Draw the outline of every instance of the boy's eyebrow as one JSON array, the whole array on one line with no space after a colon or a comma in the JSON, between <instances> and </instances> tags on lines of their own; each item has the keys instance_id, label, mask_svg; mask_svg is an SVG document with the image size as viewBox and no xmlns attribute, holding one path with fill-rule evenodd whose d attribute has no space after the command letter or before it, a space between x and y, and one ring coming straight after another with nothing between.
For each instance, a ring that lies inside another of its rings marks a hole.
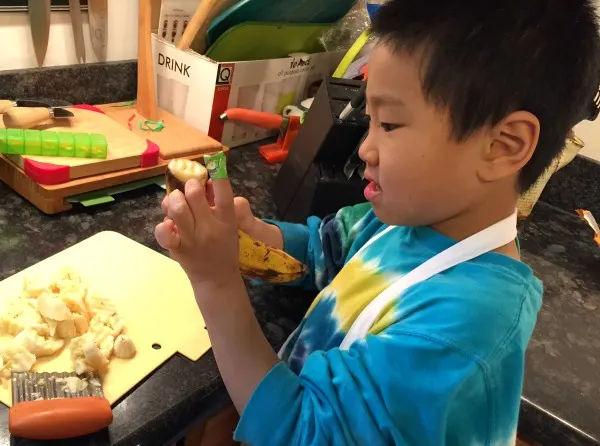
<instances>
[{"instance_id":1,"label":"boy's eyebrow","mask_svg":"<svg viewBox=\"0 0 600 446\"><path fill-rule=\"evenodd\" d=\"M390 96L378 95L367 95L367 99L371 106L378 106L376 107L385 106L405 106L404 102L400 99L395 97Z\"/></svg>"}]
</instances>

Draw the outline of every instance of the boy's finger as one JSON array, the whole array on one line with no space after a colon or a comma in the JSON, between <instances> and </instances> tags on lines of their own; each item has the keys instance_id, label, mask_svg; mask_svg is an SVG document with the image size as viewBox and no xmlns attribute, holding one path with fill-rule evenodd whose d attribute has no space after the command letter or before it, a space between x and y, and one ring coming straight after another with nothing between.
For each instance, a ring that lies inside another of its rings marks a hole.
<instances>
[{"instance_id":1,"label":"boy's finger","mask_svg":"<svg viewBox=\"0 0 600 446\"><path fill-rule=\"evenodd\" d=\"M164 214L167 214L168 212L168 196L166 195L161 202L161 208Z\"/></svg>"},{"instance_id":2,"label":"boy's finger","mask_svg":"<svg viewBox=\"0 0 600 446\"><path fill-rule=\"evenodd\" d=\"M205 187L206 191L206 198L208 202L211 207L214 206L214 195L213 182L210 178L207 182Z\"/></svg>"},{"instance_id":3,"label":"boy's finger","mask_svg":"<svg viewBox=\"0 0 600 446\"><path fill-rule=\"evenodd\" d=\"M194 233L194 217L186 199L183 193L178 190L174 190L168 197L168 210L167 215L171 218L178 229L179 234L184 235L182 236L192 238Z\"/></svg>"},{"instance_id":4,"label":"boy's finger","mask_svg":"<svg viewBox=\"0 0 600 446\"><path fill-rule=\"evenodd\" d=\"M163 249L174 250L180 249L181 241L179 235L174 229L174 224L172 220L168 219L163 222L157 225L155 229L155 237L158 243Z\"/></svg>"},{"instance_id":5,"label":"boy's finger","mask_svg":"<svg viewBox=\"0 0 600 446\"><path fill-rule=\"evenodd\" d=\"M226 220L230 219L235 220L235 216L234 197L230 181L227 179L218 179L213 181L215 213L219 219Z\"/></svg>"},{"instance_id":6,"label":"boy's finger","mask_svg":"<svg viewBox=\"0 0 600 446\"><path fill-rule=\"evenodd\" d=\"M185 187L185 196L193 217L195 223L195 227L198 227L211 216L211 209L206 197L204 186L196 179L193 179L186 182Z\"/></svg>"}]
</instances>

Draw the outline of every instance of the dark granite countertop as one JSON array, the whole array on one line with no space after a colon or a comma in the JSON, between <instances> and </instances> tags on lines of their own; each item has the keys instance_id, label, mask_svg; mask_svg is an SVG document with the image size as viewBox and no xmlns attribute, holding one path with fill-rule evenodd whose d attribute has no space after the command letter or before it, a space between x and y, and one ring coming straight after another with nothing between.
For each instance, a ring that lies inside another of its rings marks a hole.
<instances>
[{"instance_id":1,"label":"dark granite countertop","mask_svg":"<svg viewBox=\"0 0 600 446\"><path fill-rule=\"evenodd\" d=\"M593 243L591 229L573 213L568 213L539 202L530 219L520 226L524 260L531 264L545 284L544 304L528 351L520 429L533 439L547 445L568 445L598 444L590 436L600 437L600 367L600 275L600 249ZM159 203L165 192L158 187L150 187L118 196L115 203L87 209L80 209L56 216L44 215L0 183L0 280L5 278L100 231L107 230L117 231L160 252L153 238L153 227L162 218ZM178 356L172 358L117 405L114 410L115 420L108 433L112 445L153 445L166 444L181 435L190 425L212 415L229 401L218 372L213 355L209 352L196 363ZM312 296L294 289L252 285L248 287L258 318L270 341L277 349L301 318ZM275 217L270 193L277 168L262 161L253 147L232 150L230 154L230 171L235 192L249 198L256 213L263 217ZM0 407L0 444L10 444L6 424L7 410ZM89 438L60 444L108 444L107 433ZM12 444L34 444L20 441Z\"/></svg>"}]
</instances>

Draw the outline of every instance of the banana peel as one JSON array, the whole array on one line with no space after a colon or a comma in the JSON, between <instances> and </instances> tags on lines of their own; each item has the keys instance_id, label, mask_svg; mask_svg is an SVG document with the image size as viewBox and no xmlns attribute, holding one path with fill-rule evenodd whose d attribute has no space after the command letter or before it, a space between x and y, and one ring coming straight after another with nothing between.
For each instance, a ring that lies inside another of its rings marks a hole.
<instances>
[{"instance_id":1,"label":"banana peel","mask_svg":"<svg viewBox=\"0 0 600 446\"><path fill-rule=\"evenodd\" d=\"M307 267L303 263L281 250L268 245L263 242L252 237L238 229L239 247L239 261L241 275L246 278L271 283L288 283L298 280L307 274ZM169 162L166 173L167 194L176 189L184 191L185 182L195 177L204 184L207 180L208 176L206 168L196 161L185 159L174 159Z\"/></svg>"},{"instance_id":2,"label":"banana peel","mask_svg":"<svg viewBox=\"0 0 600 446\"><path fill-rule=\"evenodd\" d=\"M301 278L306 275L307 269L305 265L293 257L281 250L270 246L262 242L251 237L242 231L238 231L239 241L239 260L242 276L248 278L270 283L285 283L292 282Z\"/></svg>"}]
</instances>

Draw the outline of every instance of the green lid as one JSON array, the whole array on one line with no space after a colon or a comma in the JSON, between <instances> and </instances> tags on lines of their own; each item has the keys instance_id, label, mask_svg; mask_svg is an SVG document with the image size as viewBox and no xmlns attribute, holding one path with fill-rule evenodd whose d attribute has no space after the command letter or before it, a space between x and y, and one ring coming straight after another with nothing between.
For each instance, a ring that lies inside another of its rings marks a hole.
<instances>
[{"instance_id":1,"label":"green lid","mask_svg":"<svg viewBox=\"0 0 600 446\"><path fill-rule=\"evenodd\" d=\"M58 132L59 144L59 155L57 156L64 157L75 157L75 149L74 138L73 133L69 132Z\"/></svg>"},{"instance_id":2,"label":"green lid","mask_svg":"<svg viewBox=\"0 0 600 446\"><path fill-rule=\"evenodd\" d=\"M49 131L40 131L41 135L41 139L42 153L43 156L58 156L59 150L59 140L57 132Z\"/></svg>"},{"instance_id":3,"label":"green lid","mask_svg":"<svg viewBox=\"0 0 600 446\"><path fill-rule=\"evenodd\" d=\"M91 142L92 158L107 159L107 148L108 144L106 138L101 134L92 134L90 136Z\"/></svg>"},{"instance_id":4,"label":"green lid","mask_svg":"<svg viewBox=\"0 0 600 446\"><path fill-rule=\"evenodd\" d=\"M81 133L74 133L75 151L75 156L78 158L91 158L91 142L89 134Z\"/></svg>"},{"instance_id":5,"label":"green lid","mask_svg":"<svg viewBox=\"0 0 600 446\"><path fill-rule=\"evenodd\" d=\"M0 128L0 153L7 153L6 134L6 129L4 128Z\"/></svg>"},{"instance_id":6,"label":"green lid","mask_svg":"<svg viewBox=\"0 0 600 446\"><path fill-rule=\"evenodd\" d=\"M25 130L25 154L29 155L33 155L33 156L42 154L41 137L41 132L38 130L33 130Z\"/></svg>"},{"instance_id":7,"label":"green lid","mask_svg":"<svg viewBox=\"0 0 600 446\"><path fill-rule=\"evenodd\" d=\"M25 140L24 131L21 129L6 129L7 145L7 154L25 154Z\"/></svg>"}]
</instances>

